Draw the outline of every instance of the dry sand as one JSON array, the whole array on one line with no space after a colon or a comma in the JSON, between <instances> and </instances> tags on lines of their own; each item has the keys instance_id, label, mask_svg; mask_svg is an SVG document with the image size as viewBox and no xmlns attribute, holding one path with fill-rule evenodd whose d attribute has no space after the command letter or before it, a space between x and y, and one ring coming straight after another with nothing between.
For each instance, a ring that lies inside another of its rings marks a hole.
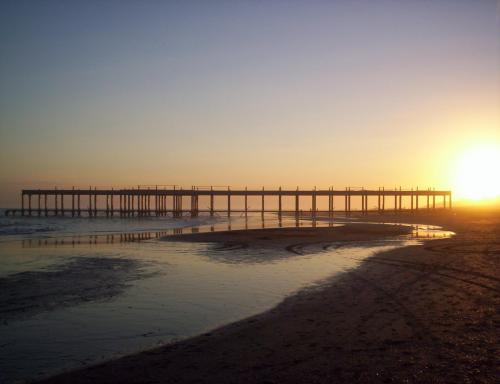
<instances>
[{"instance_id":1,"label":"dry sand","mask_svg":"<svg viewBox=\"0 0 500 384\"><path fill-rule=\"evenodd\" d=\"M331 279L331 283L319 289L303 291L287 299L270 311L188 340L52 378L45 383L371 383L495 383L499 379L500 297L500 217L498 213L459 211L450 215L403 217L401 221L436 224L458 233L454 238L429 241L425 245L402 248L379 254L366 260L359 268ZM329 236L327 227L312 230L252 231L246 234L223 234L218 240L225 242L269 242L281 245L317 241ZM342 235L355 238L380 236L384 230L369 226L359 226ZM396 221L399 217L375 216L369 220ZM206 235L192 235L190 240L207 241Z\"/></svg>"}]
</instances>

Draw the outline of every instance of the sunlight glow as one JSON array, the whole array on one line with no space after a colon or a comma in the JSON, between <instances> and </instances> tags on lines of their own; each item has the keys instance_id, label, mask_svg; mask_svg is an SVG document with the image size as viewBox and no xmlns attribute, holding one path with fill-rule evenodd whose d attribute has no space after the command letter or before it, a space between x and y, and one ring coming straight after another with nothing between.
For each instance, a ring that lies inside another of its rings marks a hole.
<instances>
[{"instance_id":1,"label":"sunlight glow","mask_svg":"<svg viewBox=\"0 0 500 384\"><path fill-rule=\"evenodd\" d=\"M492 144L487 144L472 148L461 155L456 164L454 179L454 191L458 199L464 199L478 201L495 198L500 196L500 179L499 175L500 169L500 147Z\"/></svg>"}]
</instances>

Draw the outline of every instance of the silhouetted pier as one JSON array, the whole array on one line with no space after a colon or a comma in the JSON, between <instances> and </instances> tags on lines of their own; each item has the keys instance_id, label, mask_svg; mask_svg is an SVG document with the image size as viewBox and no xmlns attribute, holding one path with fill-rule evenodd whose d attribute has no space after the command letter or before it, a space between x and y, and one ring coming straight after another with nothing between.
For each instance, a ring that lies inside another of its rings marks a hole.
<instances>
[{"instance_id":1,"label":"silhouetted pier","mask_svg":"<svg viewBox=\"0 0 500 384\"><path fill-rule=\"evenodd\" d=\"M26 189L21 191L21 208L7 210L5 214L11 216L21 215L26 216L105 216L109 217L166 216L181 217L185 215L196 217L201 213L216 214L240 214L259 213L294 214L298 216L306 212L314 217L320 214L333 217L334 212L348 215L353 212L360 212L366 214L373 211L381 213L388 212L416 212L420 210L452 209L451 190L419 189L388 189L384 188L372 189L357 188L333 189L275 189L232 189L228 187L193 187L185 189L179 187L139 186L137 188L111 189L98 188L78 189ZM258 208L250 207L248 200L257 197L259 201ZM303 210L301 204L307 199L310 203L310 208ZM270 199L274 199L274 208L265 208ZM319 200L324 207L328 198L328 209L318 209ZM206 199L207 205L201 208L199 204L200 198ZM216 197L225 199L223 203L216 204ZM286 198L288 203L286 209L284 203ZM369 199L373 205L369 209Z\"/></svg>"}]
</instances>

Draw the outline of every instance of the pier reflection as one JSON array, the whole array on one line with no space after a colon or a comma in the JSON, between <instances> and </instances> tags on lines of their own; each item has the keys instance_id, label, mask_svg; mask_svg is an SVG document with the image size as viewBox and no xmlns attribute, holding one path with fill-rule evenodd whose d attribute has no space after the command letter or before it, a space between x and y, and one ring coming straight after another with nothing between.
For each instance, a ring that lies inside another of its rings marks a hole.
<instances>
[{"instance_id":1,"label":"pier reflection","mask_svg":"<svg viewBox=\"0 0 500 384\"><path fill-rule=\"evenodd\" d=\"M161 230L163 231L141 231L118 233L72 235L34 239L25 239L21 241L23 247L27 248L51 246L75 246L82 245L124 243L148 241L171 235L177 235L197 233L258 229L264 229L290 227L317 227L315 226L330 227L337 226L342 224L331 221L322 221L306 219L286 218L281 217L249 216L250 217L232 218L227 221L213 224L188 227L183 227Z\"/></svg>"},{"instance_id":2,"label":"pier reflection","mask_svg":"<svg viewBox=\"0 0 500 384\"><path fill-rule=\"evenodd\" d=\"M67 246L75 247L81 245L115 244L150 241L159 239L166 236L199 233L229 231L259 229L302 227L331 227L343 225L346 221L320 220L301 219L282 217L245 217L247 218L232 219L226 222L199 226L174 228L158 231L142 231L118 233L74 235L40 238L25 239L21 241L21 247L26 248ZM413 231L405 238L416 239L432 239L449 237L452 232L444 231L438 227L427 225L411 225Z\"/></svg>"}]
</instances>

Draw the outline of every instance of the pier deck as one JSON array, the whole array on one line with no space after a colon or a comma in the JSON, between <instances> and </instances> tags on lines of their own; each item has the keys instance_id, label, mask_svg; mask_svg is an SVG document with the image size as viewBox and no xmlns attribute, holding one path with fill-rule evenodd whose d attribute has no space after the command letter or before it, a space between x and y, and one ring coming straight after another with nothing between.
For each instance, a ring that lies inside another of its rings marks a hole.
<instances>
[{"instance_id":1,"label":"pier deck","mask_svg":"<svg viewBox=\"0 0 500 384\"><path fill-rule=\"evenodd\" d=\"M24 189L21 193L21 208L6 210L5 214L9 216L109 216L131 217L136 216L166 216L181 217L187 214L196 218L200 213L217 214L227 214L270 213L299 215L303 212L310 212L312 216L325 213L332 217L335 212L346 213L376 211L381 212L416 211L420 210L452 209L452 194L450 190L388 189L383 188L373 189L355 188L335 189L312 189L308 190L298 189L239 189L208 187L192 187L188 189L174 187L166 188L137 186L137 188L107 189L90 188L86 189ZM249 197L260 197L259 208L250 208L248 202ZM318 209L318 201L320 197L328 197L328 209ZM277 208L266 208L266 198L277 198ZM282 200L287 197L293 197L292 208L284 208ZM206 209L198 207L200 196L208 199ZM309 199L311 207L303 211L300 204L305 199ZM225 201L224 206L216 206L215 197L223 197ZM357 198L361 199L359 207L352 207L352 201ZM369 198L376 199L377 203L370 209L368 204ZM239 208L232 207L232 202L239 197ZM391 200L392 207L386 209L386 200ZM340 203L334 204L334 197L340 197ZM403 202L410 205L404 207ZM188 203L183 208L186 199Z\"/></svg>"}]
</instances>

